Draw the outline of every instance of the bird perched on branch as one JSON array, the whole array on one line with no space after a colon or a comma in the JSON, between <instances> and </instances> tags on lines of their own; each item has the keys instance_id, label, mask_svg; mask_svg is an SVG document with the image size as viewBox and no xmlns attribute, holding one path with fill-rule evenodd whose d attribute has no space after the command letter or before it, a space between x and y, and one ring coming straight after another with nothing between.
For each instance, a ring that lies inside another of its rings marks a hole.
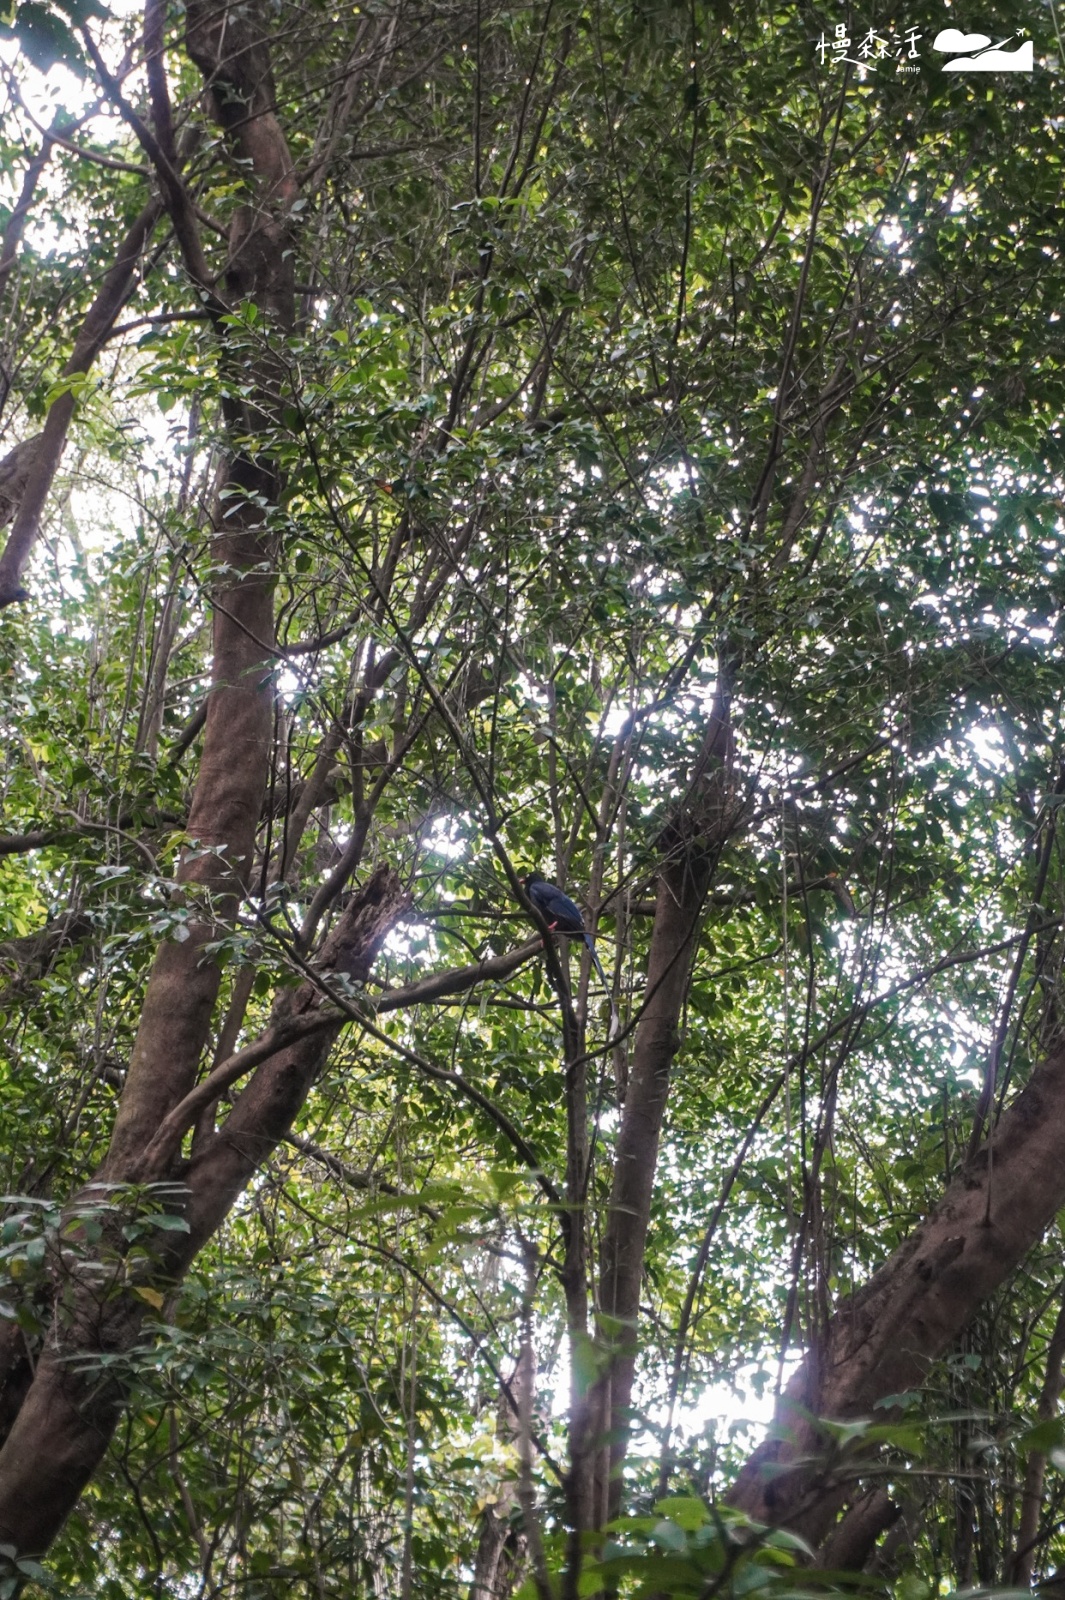
<instances>
[{"instance_id":1,"label":"bird perched on branch","mask_svg":"<svg viewBox=\"0 0 1065 1600\"><path fill-rule=\"evenodd\" d=\"M532 903L548 925L550 931L567 936L582 936L591 956L603 986L609 997L610 989L592 937L585 927L583 916L577 905L557 886L547 881L537 872L531 871L520 880ZM611 997L611 1040L620 1030L619 1020Z\"/></svg>"}]
</instances>

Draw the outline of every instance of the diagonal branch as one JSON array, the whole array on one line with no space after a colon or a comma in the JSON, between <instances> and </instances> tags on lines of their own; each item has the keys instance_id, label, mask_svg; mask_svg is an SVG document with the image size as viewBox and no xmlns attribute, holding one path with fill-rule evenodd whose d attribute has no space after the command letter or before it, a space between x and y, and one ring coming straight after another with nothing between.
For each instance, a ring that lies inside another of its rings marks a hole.
<instances>
[{"instance_id":1,"label":"diagonal branch","mask_svg":"<svg viewBox=\"0 0 1065 1600\"><path fill-rule=\"evenodd\" d=\"M63 453L80 386L107 338L134 285L135 273L149 238L162 211L162 204L155 196L146 203L119 246L116 255L85 318L71 354L63 370L64 386L51 404L43 430L28 461L28 468L11 531L0 559L0 609L28 597L21 578L39 534L41 516Z\"/></svg>"}]
</instances>

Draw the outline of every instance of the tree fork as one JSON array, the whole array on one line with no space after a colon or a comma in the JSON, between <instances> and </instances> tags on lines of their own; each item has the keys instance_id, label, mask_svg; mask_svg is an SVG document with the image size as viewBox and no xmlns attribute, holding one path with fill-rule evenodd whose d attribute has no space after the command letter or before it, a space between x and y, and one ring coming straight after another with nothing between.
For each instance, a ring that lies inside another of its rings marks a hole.
<instances>
[{"instance_id":1,"label":"tree fork","mask_svg":"<svg viewBox=\"0 0 1065 1600\"><path fill-rule=\"evenodd\" d=\"M120 1360L139 1340L149 1304L136 1291L149 1285L130 1280L118 1250L102 1262L95 1258L73 1265L56 1255L52 1277L55 1313L31 1383L26 1384L27 1363L11 1360L0 1387L0 1413L16 1412L0 1453L0 1542L14 1546L20 1555L42 1555L54 1539L104 1455L127 1396ZM236 1101L225 1124L188 1163L175 1148L171 1162L151 1173L137 1172L135 1182L168 1180L185 1186L187 1234L163 1232L155 1239L152 1283L169 1289L180 1281L204 1244L224 1221L235 1199L285 1136L322 1069L344 1021L341 1017L327 1030L306 1036L263 1062ZM322 962L340 966L364 983L385 936L409 907L409 896L395 872L383 865L350 900L323 949ZM278 1014L297 1015L322 1003L321 989L309 981L279 1001ZM79 1210L92 1200L92 1184L79 1198ZM8 1408L8 1384L21 1404ZM94 1356L111 1357L108 1363L93 1363Z\"/></svg>"}]
</instances>

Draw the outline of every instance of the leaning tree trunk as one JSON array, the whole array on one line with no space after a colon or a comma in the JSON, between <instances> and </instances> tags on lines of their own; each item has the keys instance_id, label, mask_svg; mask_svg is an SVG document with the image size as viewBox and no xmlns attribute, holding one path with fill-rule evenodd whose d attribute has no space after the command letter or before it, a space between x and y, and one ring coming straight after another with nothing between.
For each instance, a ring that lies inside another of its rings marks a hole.
<instances>
[{"instance_id":1,"label":"leaning tree trunk","mask_svg":"<svg viewBox=\"0 0 1065 1600\"><path fill-rule=\"evenodd\" d=\"M56 1315L29 1382L25 1365L11 1363L7 1383L25 1390L0 1454L0 1540L23 1554L43 1552L57 1533L101 1459L120 1416L124 1397L119 1365L92 1367L92 1357L127 1353L140 1334L147 1308L162 1297L153 1284L168 1287L179 1281L254 1174L284 1138L326 1060L345 1018L341 1012L323 1010L322 984L309 981L279 998L272 1033L306 1031L262 1061L221 1127L186 1160L181 1157L182 1140L200 1109L195 1095L186 1097L185 1113L159 1119L155 1135L121 1167L109 1164L125 1181L182 1185L187 1233L160 1232L151 1243L150 1277L127 1264L113 1225L121 1221L121 1196L113 1212L105 1192L98 1196L108 1249L96 1249L88 1260L57 1252L53 1268ZM381 943L410 902L396 874L382 866L350 900L321 950L318 966L341 969L364 984ZM92 1185L77 1200L82 1209L93 1204ZM315 1012L322 1012L322 1025L309 1030Z\"/></svg>"},{"instance_id":2,"label":"leaning tree trunk","mask_svg":"<svg viewBox=\"0 0 1065 1600\"><path fill-rule=\"evenodd\" d=\"M950 1346L980 1306L1019 1264L1065 1203L1065 1051L1059 1051L1040 1066L1002 1118L991 1141L966 1164L932 1213L872 1277L866 1286L839 1306L818 1343L782 1395L770 1437L745 1466L729 1497L732 1504L759 1520L788 1527L818 1545L828 1534L858 1470L828 1456L828 1441L815 1419L848 1420L869 1414L877 1402L922 1383L932 1362ZM858 1565L884 1524L873 1518L864 1548L850 1551Z\"/></svg>"}]
</instances>

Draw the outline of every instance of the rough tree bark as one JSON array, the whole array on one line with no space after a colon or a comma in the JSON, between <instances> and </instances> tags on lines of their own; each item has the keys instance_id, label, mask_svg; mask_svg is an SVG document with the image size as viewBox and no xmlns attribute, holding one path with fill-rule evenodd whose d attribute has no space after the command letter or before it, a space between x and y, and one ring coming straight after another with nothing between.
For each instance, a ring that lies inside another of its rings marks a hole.
<instances>
[{"instance_id":1,"label":"rough tree bark","mask_svg":"<svg viewBox=\"0 0 1065 1600\"><path fill-rule=\"evenodd\" d=\"M1001 1119L993 1138L963 1168L932 1213L857 1293L839 1305L816 1348L793 1377L781 1399L770 1438L749 1460L730 1493L730 1502L760 1521L787 1526L817 1545L826 1538L858 1470L827 1459L826 1440L815 1419L847 1420L867 1415L880 1399L918 1386L932 1362L948 1348L983 1302L1014 1270L1065 1202L1065 1051L1059 1051L1039 1067ZM860 1565L870 1546L850 1540L849 1559ZM879 1531L873 1518L871 1538Z\"/></svg>"}]
</instances>

